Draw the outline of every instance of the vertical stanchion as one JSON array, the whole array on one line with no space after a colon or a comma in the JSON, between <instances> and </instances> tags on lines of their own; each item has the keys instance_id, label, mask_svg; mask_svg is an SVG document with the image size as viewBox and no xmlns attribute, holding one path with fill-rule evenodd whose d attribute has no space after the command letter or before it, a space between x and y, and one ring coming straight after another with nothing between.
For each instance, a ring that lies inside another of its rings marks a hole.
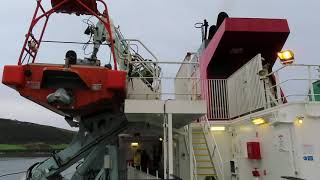
<instances>
[{"instance_id":1,"label":"vertical stanchion","mask_svg":"<svg viewBox=\"0 0 320 180\"><path fill-rule=\"evenodd\" d=\"M170 112L168 115L168 152L169 150L168 159L168 165L169 173L168 177L170 180L172 173L173 175L173 142L172 125L172 115Z\"/></svg>"},{"instance_id":2,"label":"vertical stanchion","mask_svg":"<svg viewBox=\"0 0 320 180\"><path fill-rule=\"evenodd\" d=\"M311 97L311 101L315 101L314 92L312 81L311 72L311 66L308 66L308 75L309 85Z\"/></svg>"},{"instance_id":3,"label":"vertical stanchion","mask_svg":"<svg viewBox=\"0 0 320 180\"><path fill-rule=\"evenodd\" d=\"M163 147L164 159L163 163L164 161L164 179L165 179L169 178L167 176L167 164L168 166L167 161L168 150L167 147L168 143L167 132L167 122L166 118L167 120L166 116L165 118L166 114L164 114L164 118L163 131Z\"/></svg>"},{"instance_id":4,"label":"vertical stanchion","mask_svg":"<svg viewBox=\"0 0 320 180\"><path fill-rule=\"evenodd\" d=\"M275 77L275 81L277 94L277 99L279 104L283 104L283 101L281 95L280 81L278 72L276 72L274 73Z\"/></svg>"},{"instance_id":5,"label":"vertical stanchion","mask_svg":"<svg viewBox=\"0 0 320 180\"><path fill-rule=\"evenodd\" d=\"M188 133L189 149L189 161L190 165L189 163L190 173L190 180L194 179L193 178L194 170L193 172L194 167L193 160L193 149L192 140L193 142L192 137L192 126L190 123L188 126Z\"/></svg>"}]
</instances>

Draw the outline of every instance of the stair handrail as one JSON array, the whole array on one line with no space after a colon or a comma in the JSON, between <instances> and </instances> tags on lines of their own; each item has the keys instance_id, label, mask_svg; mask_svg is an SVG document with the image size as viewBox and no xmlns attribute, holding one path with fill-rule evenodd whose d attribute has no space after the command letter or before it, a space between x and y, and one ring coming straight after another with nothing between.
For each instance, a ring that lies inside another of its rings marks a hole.
<instances>
[{"instance_id":1,"label":"stair handrail","mask_svg":"<svg viewBox=\"0 0 320 180\"><path fill-rule=\"evenodd\" d=\"M135 39L122 39L121 41L127 45L127 49L129 50L130 49L134 51L134 55L138 56L136 60L140 60L139 61L148 71L152 72L152 73L154 77L158 77L159 76L158 67L152 68L151 69L153 70L150 70L150 68L148 64L144 63L145 59L137 52L131 48L131 42L137 42L152 56L155 60L155 62L158 66L158 58L139 40ZM129 62L132 63L134 62Z\"/></svg>"},{"instance_id":2,"label":"stair handrail","mask_svg":"<svg viewBox=\"0 0 320 180\"><path fill-rule=\"evenodd\" d=\"M131 44L127 42L136 42L140 44L152 57L157 61L155 62L158 62L158 58L154 55L148 47L139 40L137 39L122 39L122 41L126 41L128 45L129 44Z\"/></svg>"},{"instance_id":3,"label":"stair handrail","mask_svg":"<svg viewBox=\"0 0 320 180\"><path fill-rule=\"evenodd\" d=\"M135 53L135 57L136 57L135 61L140 62L140 64L150 72L153 74L153 78L155 78L159 77L159 74L155 74L159 71L157 66L155 67L150 67L149 63L145 63L145 59L140 55L141 54ZM133 63L135 62L130 62Z\"/></svg>"},{"instance_id":4,"label":"stair handrail","mask_svg":"<svg viewBox=\"0 0 320 180\"><path fill-rule=\"evenodd\" d=\"M190 130L186 125L184 128L186 136L185 134L184 138L185 144L187 151L188 154L190 154L190 152L193 159L193 180L197 180L197 169L196 164L197 164L193 148L189 149L189 143L193 143L188 141L190 140L186 137L188 133L189 130L190 132ZM192 129L191 130L192 132Z\"/></svg>"},{"instance_id":5,"label":"stair handrail","mask_svg":"<svg viewBox=\"0 0 320 180\"><path fill-rule=\"evenodd\" d=\"M218 156L220 163L220 165L218 165L218 169L222 179L223 180L225 179L224 174L224 165L222 157L215 137L211 131L210 129L211 127L210 123L207 117L208 116L205 116L200 119L202 119L204 123L201 123L203 128L202 127L204 135L207 133L211 139L212 139L210 144L212 147L213 151L210 155L211 160L215 168L214 161L215 151L217 151ZM207 145L208 147L209 145L209 141L206 141ZM210 151L210 148L207 149ZM205 137L206 139L206 136Z\"/></svg>"},{"instance_id":6,"label":"stair handrail","mask_svg":"<svg viewBox=\"0 0 320 180\"><path fill-rule=\"evenodd\" d=\"M143 44L140 40L136 39L121 39L121 42L126 45L128 53L128 55L130 54L130 56L134 56L136 57L135 61L137 62L131 61L131 58L128 58L129 62L128 63L134 64L138 63L144 68L152 74L152 77L149 78L153 78L153 82L154 82L158 81L155 84L154 90L158 91L161 83L159 78L161 69L158 65L158 59L145 44ZM131 42L135 42L141 45L154 59L154 61L151 61L155 64L154 67L145 62L147 61L136 51L132 48L131 47ZM129 53L132 50L134 54ZM139 72L140 77L144 77L140 74ZM149 86L152 87L152 86L153 85Z\"/></svg>"},{"instance_id":7,"label":"stair handrail","mask_svg":"<svg viewBox=\"0 0 320 180\"><path fill-rule=\"evenodd\" d=\"M143 44L140 40L134 39L125 39L120 30L120 27L116 28L115 29L116 35L118 36L119 40L122 45L121 47L124 49L120 50L127 53L127 55L125 56L132 56L132 54L130 52L131 49L134 53L134 55L137 55L138 57L139 62L143 62L144 60L144 58L136 51L131 47L132 43L131 45L132 40L134 42L138 42L143 48L147 50L156 61L157 62L158 62L158 58ZM145 66L148 66L147 65L143 63L142 65L146 67L151 72L154 74L154 72L152 72L153 71L149 69L150 68ZM123 59L127 58L128 60L132 58L126 57L124 56ZM120 55L122 55L121 53Z\"/></svg>"}]
</instances>

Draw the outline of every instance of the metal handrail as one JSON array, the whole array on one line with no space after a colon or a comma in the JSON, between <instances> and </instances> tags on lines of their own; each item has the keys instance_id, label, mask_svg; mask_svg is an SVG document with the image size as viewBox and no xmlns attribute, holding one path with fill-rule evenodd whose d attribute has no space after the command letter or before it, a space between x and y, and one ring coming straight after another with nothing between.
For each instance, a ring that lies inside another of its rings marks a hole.
<instances>
[{"instance_id":1,"label":"metal handrail","mask_svg":"<svg viewBox=\"0 0 320 180\"><path fill-rule=\"evenodd\" d=\"M188 142L190 141L186 139L188 139L185 134L184 138L186 147L188 154L191 153L191 155L193 158L193 180L197 180L197 169L196 165L197 163L193 148L191 149L190 150L188 145L192 142ZM191 131L193 130L188 128L189 127L184 127L184 129L187 135L188 131L192 130Z\"/></svg>"},{"instance_id":2,"label":"metal handrail","mask_svg":"<svg viewBox=\"0 0 320 180\"><path fill-rule=\"evenodd\" d=\"M215 138L213 134L211 133L210 128L211 126L207 117L208 116L205 116L200 119L204 119L204 123L202 123L203 127L203 132L205 136L206 133L211 135L210 136L212 139L212 143L214 144L211 144L213 151L214 152L210 153L210 157L213 164L214 166L214 162L213 160L215 155L215 151L217 151L218 156L220 163L219 167L218 165L219 172L221 175L222 180L224 180L225 179L224 174L224 165L222 157L220 152L219 147ZM207 140L207 145L209 145L209 143ZM209 150L211 149L209 148L208 148Z\"/></svg>"},{"instance_id":3,"label":"metal handrail","mask_svg":"<svg viewBox=\"0 0 320 180\"><path fill-rule=\"evenodd\" d=\"M128 53L128 64L132 64L133 65L137 63L141 64L143 68L150 72L151 73L155 83L156 80L156 78L160 76L160 71L161 71L157 63L158 62L158 58L152 53L150 49L139 40L137 39L121 39L122 44L126 44ZM152 61L150 62L155 63L155 67L150 67L150 66L147 62L149 61L144 61L144 58L137 52L131 47L131 42L136 42L142 46L154 59L155 61L156 62ZM130 59L129 56L132 57L131 50L135 53L134 54L136 57L135 61L131 61L131 57ZM157 91L158 91L161 83L160 81L157 83L156 84L159 86L154 88L156 92ZM144 79L144 80L142 79L144 83L145 83L149 86L152 87L152 84L151 84ZM143 76L139 71L138 73L141 78Z\"/></svg>"},{"instance_id":4,"label":"metal handrail","mask_svg":"<svg viewBox=\"0 0 320 180\"><path fill-rule=\"evenodd\" d=\"M150 55L154 58L156 62L158 62L158 58L152 53L150 49L139 40L135 39L122 39L122 41L127 43L128 47L128 48L132 49L131 46L131 44L129 44L133 41L134 42L138 42ZM150 68L146 66L148 65L144 63L146 62L141 62L141 64L151 72L152 72L154 76L158 76L159 75L158 70L158 68L155 68L155 73L154 71L150 71L149 69ZM141 57L136 51L135 54Z\"/></svg>"},{"instance_id":5,"label":"metal handrail","mask_svg":"<svg viewBox=\"0 0 320 180\"><path fill-rule=\"evenodd\" d=\"M288 67L320 67L320 65L316 65L310 64L311 65L303 64L287 64L289 65L285 65L273 71L266 75L266 76L270 76L278 72L283 69L287 68Z\"/></svg>"},{"instance_id":6,"label":"metal handrail","mask_svg":"<svg viewBox=\"0 0 320 180\"><path fill-rule=\"evenodd\" d=\"M154 74L155 72L154 73L154 68L151 67L150 69L149 65L146 65L148 64L144 62L148 62L144 60L144 59L140 54L136 53L136 55L137 59L135 60L139 60L134 62L139 62L141 64L150 72ZM154 63L156 62L150 61ZM129 63L134 64L132 62ZM157 77L157 74L156 75Z\"/></svg>"},{"instance_id":7,"label":"metal handrail","mask_svg":"<svg viewBox=\"0 0 320 180\"><path fill-rule=\"evenodd\" d=\"M128 92L127 95L136 96L134 95L141 96L147 96L162 95L166 95L183 96L195 96L200 97L201 95L201 91L198 91L194 92L191 90L187 92L183 91L183 93L180 93L173 90L173 92L165 92L157 91L142 93ZM196 81L200 80L200 78L188 77L131 77L131 79L141 79L143 82L145 78L146 79L155 79L156 81L161 83L162 80L191 80ZM196 84L192 84L191 87L193 88L198 85ZM196 98L196 100L200 100L200 98ZM160 85L161 84L157 85L160 86Z\"/></svg>"},{"instance_id":8,"label":"metal handrail","mask_svg":"<svg viewBox=\"0 0 320 180\"><path fill-rule=\"evenodd\" d=\"M295 101L295 96L296 100L300 100L300 97L306 97L305 101L314 101L318 100L319 92L315 92L314 85L314 81L320 81L320 77L319 75L319 79L315 73L319 72L320 76L320 65L293 64L291 65L283 66L272 72L266 75L261 77L261 80L264 80L264 89L262 93L266 96L264 97L259 96L259 98L266 98L261 107L251 107L247 110L241 114L230 115L226 119L234 118L250 113L255 112L259 110L266 109L277 106L283 104L287 102L291 102ZM296 76L296 77L280 78L278 73L282 73L290 67L294 67L294 69L288 69L291 70L295 70L300 67L303 73ZM286 88L288 84L292 84L295 82L302 82L303 80L306 84L303 90L301 87L293 89L288 89ZM208 103L208 116L211 120L210 108L212 103L217 101L216 99L210 100L209 98ZM227 95L227 99L222 99L223 101L232 102L234 103L232 99L228 99L229 95ZM209 85L205 85L206 81L201 88L210 88ZM218 98L218 102L220 97L219 93L213 95ZM208 95L205 90L202 90L204 96ZM219 119L224 119L222 114L222 116L218 114ZM207 82L214 81L220 81L208 79ZM213 90L209 89L209 93ZM282 72L278 71L285 70ZM230 114L230 112L227 113Z\"/></svg>"},{"instance_id":9,"label":"metal handrail","mask_svg":"<svg viewBox=\"0 0 320 180\"><path fill-rule=\"evenodd\" d=\"M265 79L269 77L275 76L276 83L274 85L267 87L265 87L265 92L263 93L267 94L270 90L272 90L276 89L276 93L277 93L276 99L275 99L269 103L277 103L282 104L286 97L298 96L302 96L311 97L311 101L315 101L315 97L319 94L315 94L314 91L313 83L320 80L320 75L319 78L313 78L312 75L311 68L313 67L318 68L318 72L319 72L320 66L318 65L314 65L296 64L292 64L290 65L283 66L265 76L264 80ZM296 94L290 94L285 96L281 94L282 90L282 89L281 85L286 84L289 82L293 82L291 81L307 81L308 83L308 88L310 92L311 93L307 92L307 93L302 95L300 94L294 95ZM307 78L289 78L282 81L278 78L279 76L279 72L284 69L291 67L298 67L307 68L308 76Z\"/></svg>"},{"instance_id":10,"label":"metal handrail","mask_svg":"<svg viewBox=\"0 0 320 180\"><path fill-rule=\"evenodd\" d=\"M295 81L304 81L308 80L308 81L310 80L315 81L320 80L320 78L309 78L311 79L303 78L290 78L292 79L287 79L272 86L268 87L267 88L267 89L271 89L286 83L288 82Z\"/></svg>"},{"instance_id":11,"label":"metal handrail","mask_svg":"<svg viewBox=\"0 0 320 180\"><path fill-rule=\"evenodd\" d=\"M142 44L142 47L146 50L147 50L148 53L157 61L158 61L158 58L152 53L150 49L139 40L137 39L122 39L122 41L130 42L134 41L132 42L138 42L141 46ZM128 44L130 44L129 42Z\"/></svg>"}]
</instances>

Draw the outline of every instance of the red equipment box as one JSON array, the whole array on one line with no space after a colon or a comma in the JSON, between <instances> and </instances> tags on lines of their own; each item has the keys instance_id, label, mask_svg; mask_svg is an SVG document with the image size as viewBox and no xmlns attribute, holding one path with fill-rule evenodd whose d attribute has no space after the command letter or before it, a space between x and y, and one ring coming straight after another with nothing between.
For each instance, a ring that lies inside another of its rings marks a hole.
<instances>
[{"instance_id":1,"label":"red equipment box","mask_svg":"<svg viewBox=\"0 0 320 180\"><path fill-rule=\"evenodd\" d=\"M260 143L258 142L247 142L247 147L248 159L256 160L260 160L261 158Z\"/></svg>"}]
</instances>

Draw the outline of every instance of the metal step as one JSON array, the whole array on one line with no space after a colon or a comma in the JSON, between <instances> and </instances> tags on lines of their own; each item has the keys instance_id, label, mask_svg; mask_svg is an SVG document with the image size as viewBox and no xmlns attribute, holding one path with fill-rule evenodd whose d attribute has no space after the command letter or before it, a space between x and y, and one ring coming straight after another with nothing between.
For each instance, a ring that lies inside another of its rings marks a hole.
<instances>
[{"instance_id":1,"label":"metal step","mask_svg":"<svg viewBox=\"0 0 320 180\"><path fill-rule=\"evenodd\" d=\"M209 154L195 154L196 157L201 157L199 156L204 157L209 157Z\"/></svg>"},{"instance_id":2,"label":"metal step","mask_svg":"<svg viewBox=\"0 0 320 180\"><path fill-rule=\"evenodd\" d=\"M193 142L192 144L198 145L199 144L206 144L206 142Z\"/></svg>"},{"instance_id":3,"label":"metal step","mask_svg":"<svg viewBox=\"0 0 320 180\"><path fill-rule=\"evenodd\" d=\"M196 167L213 167L212 162L210 161L208 162L198 162L196 163Z\"/></svg>"},{"instance_id":4,"label":"metal step","mask_svg":"<svg viewBox=\"0 0 320 180\"><path fill-rule=\"evenodd\" d=\"M206 166L204 167L198 166L197 169L213 169L211 170L215 169L211 166Z\"/></svg>"},{"instance_id":5,"label":"metal step","mask_svg":"<svg viewBox=\"0 0 320 180\"><path fill-rule=\"evenodd\" d=\"M208 134L204 134L202 127L203 126L195 126L197 127L192 127L192 134L193 136L192 143L194 154L195 160L196 158L196 163L195 168L196 166L197 172L198 180L204 180L205 178L209 176L217 178L216 173L216 171L212 161L211 160L210 155L205 137Z\"/></svg>"},{"instance_id":6,"label":"metal step","mask_svg":"<svg viewBox=\"0 0 320 180\"><path fill-rule=\"evenodd\" d=\"M208 162L212 162L209 160L196 160L197 163Z\"/></svg>"},{"instance_id":7,"label":"metal step","mask_svg":"<svg viewBox=\"0 0 320 180\"><path fill-rule=\"evenodd\" d=\"M213 174L203 174L199 173L196 175L201 176L216 176L216 174L211 173Z\"/></svg>"},{"instance_id":8,"label":"metal step","mask_svg":"<svg viewBox=\"0 0 320 180\"><path fill-rule=\"evenodd\" d=\"M209 149L205 148L193 148L194 151L207 151Z\"/></svg>"},{"instance_id":9,"label":"metal step","mask_svg":"<svg viewBox=\"0 0 320 180\"><path fill-rule=\"evenodd\" d=\"M197 168L197 173L200 174L215 174L214 168L212 166L211 168L201 169Z\"/></svg>"},{"instance_id":10,"label":"metal step","mask_svg":"<svg viewBox=\"0 0 320 180\"><path fill-rule=\"evenodd\" d=\"M199 134L203 135L203 132L192 132L193 135L201 135Z\"/></svg>"}]
</instances>

